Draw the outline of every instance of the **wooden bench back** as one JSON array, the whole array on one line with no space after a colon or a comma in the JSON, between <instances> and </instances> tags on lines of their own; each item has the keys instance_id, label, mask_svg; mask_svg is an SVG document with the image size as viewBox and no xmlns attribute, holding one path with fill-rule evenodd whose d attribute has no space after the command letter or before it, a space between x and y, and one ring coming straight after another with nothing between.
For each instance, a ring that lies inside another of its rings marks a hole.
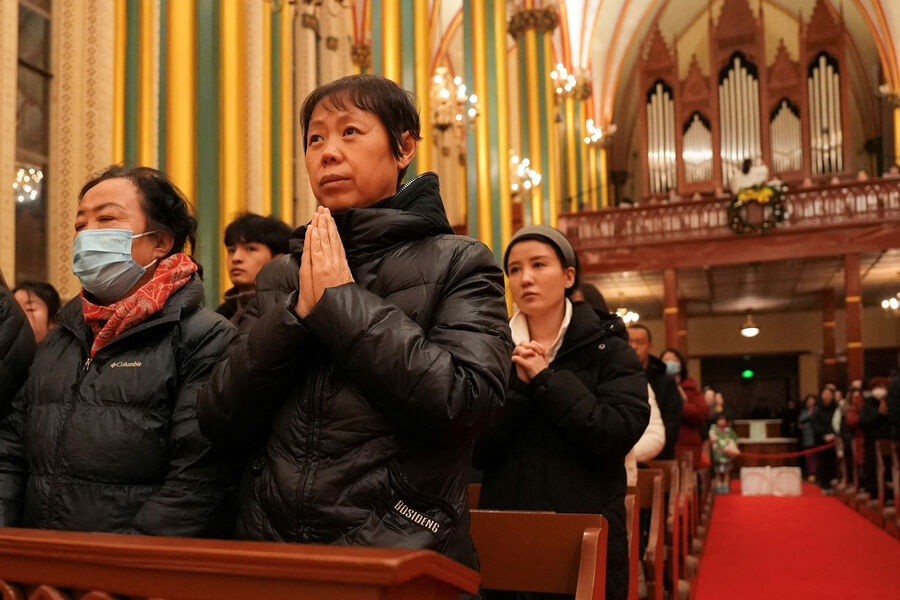
<instances>
[{"instance_id":1,"label":"wooden bench back","mask_svg":"<svg viewBox=\"0 0 900 600\"><path fill-rule=\"evenodd\" d=\"M640 545L640 521L639 490L637 486L627 486L625 499L626 517L626 525L629 553L629 589L628 596L629 600L638 600L638 586L640 555L639 549Z\"/></svg>"},{"instance_id":2,"label":"wooden bench back","mask_svg":"<svg viewBox=\"0 0 900 600\"><path fill-rule=\"evenodd\" d=\"M606 558L608 529L605 518L598 514L564 514L539 512L472 510L471 515L471 534L480 558L483 587L487 589L565 594L575 594L576 600L602 600L605 595Z\"/></svg>"},{"instance_id":3,"label":"wooden bench back","mask_svg":"<svg viewBox=\"0 0 900 600\"><path fill-rule=\"evenodd\" d=\"M468 486L467 494L468 492L468 507L471 509L477 509L479 504L481 489L481 483L471 483Z\"/></svg>"},{"instance_id":4,"label":"wooden bench back","mask_svg":"<svg viewBox=\"0 0 900 600\"><path fill-rule=\"evenodd\" d=\"M649 598L653 600L662 600L665 556L663 550L665 531L664 532L665 518L663 499L663 472L659 469L639 469L638 474L638 498L640 508L649 510L649 533L647 545L642 558L644 564Z\"/></svg>"}]
</instances>

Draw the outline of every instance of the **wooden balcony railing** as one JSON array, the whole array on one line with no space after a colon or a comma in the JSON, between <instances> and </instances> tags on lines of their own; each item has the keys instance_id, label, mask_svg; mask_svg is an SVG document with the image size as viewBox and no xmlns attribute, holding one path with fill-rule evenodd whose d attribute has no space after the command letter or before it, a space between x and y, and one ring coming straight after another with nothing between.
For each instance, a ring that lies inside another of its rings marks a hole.
<instances>
[{"instance_id":1,"label":"wooden balcony railing","mask_svg":"<svg viewBox=\"0 0 900 600\"><path fill-rule=\"evenodd\" d=\"M599 211L559 214L559 227L569 238L577 249L599 250L638 246L733 238L737 235L729 227L727 212L731 196L710 199L688 200L665 204L609 209ZM784 193L786 211L784 221L766 235L876 224L888 221L900 221L900 178L888 178L815 187L793 189Z\"/></svg>"},{"instance_id":2,"label":"wooden balcony railing","mask_svg":"<svg viewBox=\"0 0 900 600\"><path fill-rule=\"evenodd\" d=\"M318 600L395 599L456 600L461 592L476 593L481 575L435 552L418 550L363 548L171 538L0 528L0 599L5 600L114 600L140 598L156 600L229 600L314 598Z\"/></svg>"}]
</instances>

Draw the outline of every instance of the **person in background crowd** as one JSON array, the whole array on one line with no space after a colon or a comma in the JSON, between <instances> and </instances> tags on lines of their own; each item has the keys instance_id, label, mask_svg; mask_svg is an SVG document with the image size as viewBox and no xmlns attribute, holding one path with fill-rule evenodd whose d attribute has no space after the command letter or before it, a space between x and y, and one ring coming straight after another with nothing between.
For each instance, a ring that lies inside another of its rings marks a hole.
<instances>
[{"instance_id":1,"label":"person in background crowd","mask_svg":"<svg viewBox=\"0 0 900 600\"><path fill-rule=\"evenodd\" d=\"M686 362L680 352L672 348L664 350L660 357L666 367L666 372L675 379L678 384L683 403L680 427L676 444L676 450L688 450L692 452L693 458L693 464L696 469L701 463L701 453L704 440L703 435L709 411L703 396L695 380L689 376Z\"/></svg>"},{"instance_id":2,"label":"person in background crowd","mask_svg":"<svg viewBox=\"0 0 900 600\"><path fill-rule=\"evenodd\" d=\"M820 403L813 415L810 423L815 436L814 445L818 446L830 443L834 441L836 433L833 426L833 419L837 406L834 401L834 391L830 388L825 386L820 395ZM832 447L818 452L816 471L816 479L818 484L822 489L823 493L828 494L832 492L832 480L837 476L836 450Z\"/></svg>"},{"instance_id":3,"label":"person in background crowd","mask_svg":"<svg viewBox=\"0 0 900 600\"><path fill-rule=\"evenodd\" d=\"M25 312L34 334L36 342L40 343L56 325L56 316L60 307L60 298L58 292L51 284L44 282L25 281L16 286L13 290L13 294L16 300Z\"/></svg>"},{"instance_id":4,"label":"person in background crowd","mask_svg":"<svg viewBox=\"0 0 900 600\"><path fill-rule=\"evenodd\" d=\"M800 441L801 449L805 450L812 448L816 445L815 434L812 425L813 416L815 415L819 400L818 396L814 394L807 394L804 399L803 406L798 418L798 426L800 433ZM809 481L815 481L817 466L817 454L813 453L805 455L806 476Z\"/></svg>"},{"instance_id":5,"label":"person in background crowd","mask_svg":"<svg viewBox=\"0 0 900 600\"><path fill-rule=\"evenodd\" d=\"M889 178L896 178L900 177L900 165L895 163L890 165L884 173L882 177Z\"/></svg>"},{"instance_id":6,"label":"person in background crowd","mask_svg":"<svg viewBox=\"0 0 900 600\"><path fill-rule=\"evenodd\" d=\"M0 272L0 420L6 415L12 403L13 398L25 380L35 352L35 340L26 315L18 304L7 286L1 270Z\"/></svg>"},{"instance_id":7,"label":"person in background crowd","mask_svg":"<svg viewBox=\"0 0 900 600\"><path fill-rule=\"evenodd\" d=\"M469 533L467 494L472 448L494 409L502 404L512 352L502 274L490 250L478 240L456 235L448 222L435 173L425 173L400 187L420 140L419 114L409 94L392 81L375 75L352 75L317 88L305 100L299 114L309 183L320 206L309 224L293 232L291 254L271 261L257 275L257 294L248 307L238 338L198 400L200 426L221 447L251 454L239 503L236 538L323 544L431 549L475 569L478 559Z\"/></svg>"},{"instance_id":8,"label":"person in background crowd","mask_svg":"<svg viewBox=\"0 0 900 600\"><path fill-rule=\"evenodd\" d=\"M574 302L582 301L586 302L599 313L610 313L608 306L603 295L595 285L587 282L580 282L579 287L571 294L571 301Z\"/></svg>"},{"instance_id":9,"label":"person in background crowd","mask_svg":"<svg viewBox=\"0 0 900 600\"><path fill-rule=\"evenodd\" d=\"M199 430L196 417L197 394L233 336L233 327L224 318L202 307L203 289L195 264L184 250L195 241L196 223L183 196L164 174L151 168L112 166L84 185L79 195L73 246L73 271L82 283L82 292L59 311L58 324L39 346L28 378L13 403L13 410L0 425L0 526L189 537L225 535L231 523L222 512L236 476L227 458L214 452Z\"/></svg>"},{"instance_id":10,"label":"person in background crowd","mask_svg":"<svg viewBox=\"0 0 900 600\"><path fill-rule=\"evenodd\" d=\"M715 423L710 429L709 436L711 444L711 457L714 467L715 477L715 489L717 493L730 493L730 475L734 457L740 453L737 444L738 437L730 422L724 413L719 413Z\"/></svg>"},{"instance_id":11,"label":"person in background crowd","mask_svg":"<svg viewBox=\"0 0 900 600\"><path fill-rule=\"evenodd\" d=\"M666 438L666 443L664 448L657 458L662 460L673 459L679 431L681 424L683 401L678 385L674 378L667 373L665 364L658 358L652 355L652 338L649 330L645 325L634 323L628 327L629 344L635 351L643 366L648 380L655 394L665 426Z\"/></svg>"},{"instance_id":12,"label":"person in background crowd","mask_svg":"<svg viewBox=\"0 0 900 600\"><path fill-rule=\"evenodd\" d=\"M516 311L510 322L514 344L509 388L501 417L477 446L473 463L484 472L479 509L552 511L566 513L602 513L608 520L606 599L625 599L628 591L628 553L624 501L626 486L625 457L642 435L650 419L646 377L636 354L628 347L623 321L611 315L601 316L586 303L572 303L568 297L578 285L574 250L564 235L550 226L538 225L523 228L513 236L505 252L503 263ZM506 598L510 595L488 591L487 598Z\"/></svg>"},{"instance_id":13,"label":"person in background crowd","mask_svg":"<svg viewBox=\"0 0 900 600\"><path fill-rule=\"evenodd\" d=\"M787 401L780 415L781 422L780 427L780 433L781 437L792 438L799 438L799 430L797 421L799 417L800 411L796 398L790 397Z\"/></svg>"},{"instance_id":14,"label":"person in background crowd","mask_svg":"<svg viewBox=\"0 0 900 600\"><path fill-rule=\"evenodd\" d=\"M888 419L891 429L891 434L893 439L900 441L900 376L896 372L892 377L886 402L888 411Z\"/></svg>"},{"instance_id":15,"label":"person in background crowd","mask_svg":"<svg viewBox=\"0 0 900 600\"><path fill-rule=\"evenodd\" d=\"M865 445L865 437L863 431L859 426L859 420L865 399L861 390L854 388L849 391L849 400L845 401L846 410L842 421L840 434L844 443L844 458L848 476L848 480L852 481L854 470L860 471L859 480L861 483L864 476L861 472L864 461Z\"/></svg>"},{"instance_id":16,"label":"person in background crowd","mask_svg":"<svg viewBox=\"0 0 900 600\"><path fill-rule=\"evenodd\" d=\"M858 428L863 431L864 441L864 455L862 471L865 491L874 497L878 494L877 481L876 441L884 439L891 439L891 429L888 414L888 390L889 380L884 377L873 377L868 383L868 394L864 394L864 400L860 413Z\"/></svg>"},{"instance_id":17,"label":"person in background crowd","mask_svg":"<svg viewBox=\"0 0 900 600\"><path fill-rule=\"evenodd\" d=\"M233 285L224 295L224 301L216 311L231 321L235 326L239 326L243 319L244 312L249 302L255 295L255 280L260 269L271 260L289 252L290 227L279 219L251 213L247 213L237 218L228 225L224 234L224 242L227 252L227 266L230 280Z\"/></svg>"}]
</instances>

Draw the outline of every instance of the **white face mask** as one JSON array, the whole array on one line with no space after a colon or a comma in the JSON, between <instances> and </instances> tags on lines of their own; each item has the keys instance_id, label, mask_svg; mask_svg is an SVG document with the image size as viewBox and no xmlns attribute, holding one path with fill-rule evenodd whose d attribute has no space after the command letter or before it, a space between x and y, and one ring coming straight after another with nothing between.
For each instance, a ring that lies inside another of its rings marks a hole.
<instances>
[{"instance_id":1,"label":"white face mask","mask_svg":"<svg viewBox=\"0 0 900 600\"><path fill-rule=\"evenodd\" d=\"M879 400L886 398L888 393L887 389L882 387L878 387L871 391L871 395L875 398Z\"/></svg>"},{"instance_id":2,"label":"white face mask","mask_svg":"<svg viewBox=\"0 0 900 600\"><path fill-rule=\"evenodd\" d=\"M145 266L136 263L131 254L132 240L155 232L147 232L134 236L132 231L123 229L92 229L79 231L73 243L73 272L80 280L84 289L106 305L119 300L139 281L146 271L156 260Z\"/></svg>"}]
</instances>

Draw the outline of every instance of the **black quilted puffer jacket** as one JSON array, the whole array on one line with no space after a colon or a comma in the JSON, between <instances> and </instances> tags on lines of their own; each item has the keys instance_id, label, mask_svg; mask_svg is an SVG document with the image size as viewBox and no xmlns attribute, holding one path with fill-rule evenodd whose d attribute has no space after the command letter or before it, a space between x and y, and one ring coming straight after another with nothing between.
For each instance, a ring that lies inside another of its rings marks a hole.
<instances>
[{"instance_id":1,"label":"black quilted puffer jacket","mask_svg":"<svg viewBox=\"0 0 900 600\"><path fill-rule=\"evenodd\" d=\"M394 196L366 208L351 209L335 217L355 282L327 289L307 317L300 319L293 310L297 297L299 260L305 227L293 234L292 254L267 264L257 277L257 295L227 360L216 368L198 403L201 426L209 437L231 448L258 447L243 478L236 535L240 538L310 543L433 549L474 568L478 565L468 531L467 482L473 444L493 406L502 401L511 350L502 274L488 248L477 240L452 234L440 197L437 176L428 172L406 185Z\"/></svg>"},{"instance_id":2,"label":"black quilted puffer jacket","mask_svg":"<svg viewBox=\"0 0 900 600\"><path fill-rule=\"evenodd\" d=\"M26 316L17 303L11 292L0 284L0 419L9 411L14 395L25 380L35 352L35 341L33 333Z\"/></svg>"},{"instance_id":3,"label":"black quilted puffer jacket","mask_svg":"<svg viewBox=\"0 0 900 600\"><path fill-rule=\"evenodd\" d=\"M57 325L39 346L29 377L13 401L13 410L0 424L0 526L193 537L223 535L232 523L224 513L236 476L229 456L215 451L200 432L196 416L197 394L234 335L234 327L223 317L201 307L204 289L196 277L170 296L161 310L112 340L88 360L93 334L83 315L80 295L60 309Z\"/></svg>"}]
</instances>

